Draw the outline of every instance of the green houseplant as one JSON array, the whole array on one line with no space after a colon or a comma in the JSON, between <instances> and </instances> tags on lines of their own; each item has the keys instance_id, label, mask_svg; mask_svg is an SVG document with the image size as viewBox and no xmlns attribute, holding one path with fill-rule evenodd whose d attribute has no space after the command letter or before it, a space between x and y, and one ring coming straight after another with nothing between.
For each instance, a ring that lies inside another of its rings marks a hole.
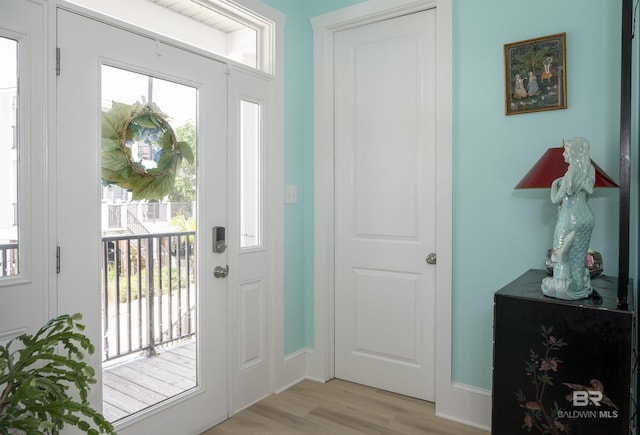
<instances>
[{"instance_id":1,"label":"green houseplant","mask_svg":"<svg viewBox=\"0 0 640 435\"><path fill-rule=\"evenodd\" d=\"M59 434L65 424L77 427L88 434L115 434L113 427L104 417L90 406L87 398L90 385L96 383L95 370L84 361L84 352L91 354L96 350L90 341L83 333L82 315L78 313L71 315L63 315L49 321L33 335L24 334L10 341L4 346L0 345L0 434Z\"/></svg>"}]
</instances>

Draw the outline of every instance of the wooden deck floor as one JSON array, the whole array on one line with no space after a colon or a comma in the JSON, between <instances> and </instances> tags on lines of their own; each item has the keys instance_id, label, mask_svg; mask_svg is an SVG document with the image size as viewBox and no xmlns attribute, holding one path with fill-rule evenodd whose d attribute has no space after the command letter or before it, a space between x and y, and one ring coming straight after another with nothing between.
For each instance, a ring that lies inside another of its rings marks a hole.
<instances>
[{"instance_id":1,"label":"wooden deck floor","mask_svg":"<svg viewBox=\"0 0 640 435\"><path fill-rule=\"evenodd\" d=\"M146 408L196 386L196 345L194 340L189 343L160 350L156 356L148 358L138 358L103 369L103 414L109 421L113 422Z\"/></svg>"}]
</instances>

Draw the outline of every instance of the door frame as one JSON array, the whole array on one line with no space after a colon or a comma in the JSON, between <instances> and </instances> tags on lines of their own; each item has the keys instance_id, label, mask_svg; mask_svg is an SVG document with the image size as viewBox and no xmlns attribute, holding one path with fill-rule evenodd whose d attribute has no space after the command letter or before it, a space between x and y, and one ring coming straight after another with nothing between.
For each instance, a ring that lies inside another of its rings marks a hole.
<instances>
[{"instance_id":1,"label":"door frame","mask_svg":"<svg viewBox=\"0 0 640 435\"><path fill-rule=\"evenodd\" d=\"M334 206L335 202L334 145L334 34L339 31L436 7L437 109L436 166L438 170L436 185L436 251L438 255L436 280L436 415L484 428L485 415L490 415L490 398L467 387L456 386L452 379L452 238L453 112L452 69L453 49L453 21L452 0L387 0L382 2L365 2L311 19L314 33L315 183L315 224L314 247L315 260L314 337L314 351L307 354L307 372L309 377L324 381L335 377L334 356L335 246Z\"/></svg>"},{"instance_id":2,"label":"door frame","mask_svg":"<svg viewBox=\"0 0 640 435\"><path fill-rule=\"evenodd\" d=\"M87 17L157 41L170 46L226 64L230 75L235 71L243 71L272 81L270 111L270 123L265 130L265 139L269 153L264 160L266 167L264 182L264 189L267 193L268 202L265 206L266 229L270 251L268 262L268 286L270 293L268 299L269 321L269 381L271 393L282 390L289 383L284 355L284 254L284 158L284 61L283 56L285 15L261 0L234 0L235 3L271 21L271 44L270 73L254 70L234 61L193 46L64 0L48 1L46 39L46 83L46 106L48 155L46 176L48 183L46 190L48 198L47 230L49 245L49 254L46 260L49 266L48 283L48 317L54 317L59 314L57 301L58 297L57 278L55 271L56 256L55 252L57 221L55 212L57 205L57 168L56 164L57 146L57 103L56 52L57 10L61 9ZM101 387L95 386L90 393L90 399L100 402ZM227 342L231 340L231 328L227 334ZM231 417L232 410L229 404L227 417ZM101 372L97 369L97 377L101 379ZM227 384L231 383L229 371ZM64 68L64 54L61 61ZM226 401L231 404L230 395ZM38 4L44 0L35 0Z\"/></svg>"}]
</instances>

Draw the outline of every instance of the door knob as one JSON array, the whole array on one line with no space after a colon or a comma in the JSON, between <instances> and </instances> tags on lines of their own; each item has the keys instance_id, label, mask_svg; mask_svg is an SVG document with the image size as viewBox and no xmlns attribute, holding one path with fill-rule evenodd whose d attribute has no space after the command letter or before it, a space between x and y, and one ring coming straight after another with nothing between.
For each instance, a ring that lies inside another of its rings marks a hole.
<instances>
[{"instance_id":1,"label":"door knob","mask_svg":"<svg viewBox=\"0 0 640 435\"><path fill-rule=\"evenodd\" d=\"M227 276L229 271L229 266L227 265L225 266L216 266L214 269L214 274L215 278L223 278Z\"/></svg>"},{"instance_id":2,"label":"door knob","mask_svg":"<svg viewBox=\"0 0 640 435\"><path fill-rule=\"evenodd\" d=\"M430 253L426 258L426 263L433 265L437 263L437 257L436 253Z\"/></svg>"}]
</instances>

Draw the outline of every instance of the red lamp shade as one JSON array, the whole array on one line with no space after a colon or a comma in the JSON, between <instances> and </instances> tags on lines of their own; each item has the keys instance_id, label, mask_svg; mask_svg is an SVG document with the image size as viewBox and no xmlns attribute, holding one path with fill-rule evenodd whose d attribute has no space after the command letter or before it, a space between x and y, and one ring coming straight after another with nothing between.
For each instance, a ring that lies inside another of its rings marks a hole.
<instances>
[{"instance_id":1,"label":"red lamp shade","mask_svg":"<svg viewBox=\"0 0 640 435\"><path fill-rule=\"evenodd\" d=\"M557 148L549 148L518 184L514 189L541 188L550 188L553 181L558 178L562 177L566 173L568 166L563 157L564 148L559 147ZM591 162L595 170L595 180L594 187L619 187L592 159Z\"/></svg>"}]
</instances>

